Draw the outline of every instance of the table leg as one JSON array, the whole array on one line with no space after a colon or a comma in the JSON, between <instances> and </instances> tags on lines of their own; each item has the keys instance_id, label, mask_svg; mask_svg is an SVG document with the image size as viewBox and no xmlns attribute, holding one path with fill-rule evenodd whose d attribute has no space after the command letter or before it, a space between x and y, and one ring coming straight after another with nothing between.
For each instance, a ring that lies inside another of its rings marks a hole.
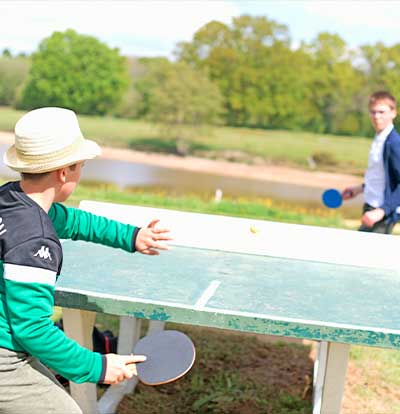
<instances>
[{"instance_id":1,"label":"table leg","mask_svg":"<svg viewBox=\"0 0 400 414\"><path fill-rule=\"evenodd\" d=\"M119 403L125 395L133 392L138 382L137 376L132 378L132 379L109 387L98 402L99 413L106 414L115 413ZM140 339L141 324L141 320L133 317L123 316L120 319L120 323L118 339L118 354L128 355L132 353L135 343Z\"/></svg>"},{"instance_id":2,"label":"table leg","mask_svg":"<svg viewBox=\"0 0 400 414\"><path fill-rule=\"evenodd\" d=\"M96 312L85 311L77 309L73 309L63 308L63 321L64 331L66 335L88 349L93 349L92 333L96 315ZM85 414L97 414L97 397L96 384L89 383L77 384L70 381L70 391L72 396Z\"/></svg>"},{"instance_id":3,"label":"table leg","mask_svg":"<svg viewBox=\"0 0 400 414\"><path fill-rule=\"evenodd\" d=\"M318 355L314 365L314 378L313 383L314 387L313 404L313 414L340 414L344 390L346 375L350 345L337 343L325 342L319 343Z\"/></svg>"},{"instance_id":4,"label":"table leg","mask_svg":"<svg viewBox=\"0 0 400 414\"><path fill-rule=\"evenodd\" d=\"M147 335L158 332L163 331L165 328L165 322L161 321L151 320L149 322L147 333Z\"/></svg>"}]
</instances>

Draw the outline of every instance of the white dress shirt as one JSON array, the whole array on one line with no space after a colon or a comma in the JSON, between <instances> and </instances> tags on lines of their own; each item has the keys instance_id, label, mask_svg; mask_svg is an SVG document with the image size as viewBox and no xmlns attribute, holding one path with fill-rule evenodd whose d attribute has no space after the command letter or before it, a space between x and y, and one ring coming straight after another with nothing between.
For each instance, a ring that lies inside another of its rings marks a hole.
<instances>
[{"instance_id":1,"label":"white dress shirt","mask_svg":"<svg viewBox=\"0 0 400 414\"><path fill-rule=\"evenodd\" d=\"M366 203L376 208L380 207L384 201L385 177L383 158L384 143L394 126L390 124L383 130L380 133L376 134L371 146L369 154L368 167L365 173L365 178L364 199Z\"/></svg>"}]
</instances>

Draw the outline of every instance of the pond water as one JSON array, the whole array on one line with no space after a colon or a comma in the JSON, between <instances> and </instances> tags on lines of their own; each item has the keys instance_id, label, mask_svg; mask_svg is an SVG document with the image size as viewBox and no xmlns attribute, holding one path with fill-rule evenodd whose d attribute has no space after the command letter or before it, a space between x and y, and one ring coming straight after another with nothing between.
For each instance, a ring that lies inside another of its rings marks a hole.
<instances>
[{"instance_id":1,"label":"pond water","mask_svg":"<svg viewBox=\"0 0 400 414\"><path fill-rule=\"evenodd\" d=\"M221 189L224 195L237 196L251 196L266 197L276 200L313 207L322 206L321 197L323 189L319 188L287 183L280 183L272 181L259 180L252 178L240 178L208 173L185 171L178 169L168 168L145 164L102 159L97 159L86 162L82 176L82 180L112 183L122 188L129 187L155 187L171 189L178 193L192 192L215 194L217 189ZM358 214L361 206L361 198L346 203L343 211L347 216L350 212ZM13 172L0 161L0 176L8 178L17 178L17 174ZM0 154L1 160L5 150L7 146L0 146Z\"/></svg>"}]
</instances>

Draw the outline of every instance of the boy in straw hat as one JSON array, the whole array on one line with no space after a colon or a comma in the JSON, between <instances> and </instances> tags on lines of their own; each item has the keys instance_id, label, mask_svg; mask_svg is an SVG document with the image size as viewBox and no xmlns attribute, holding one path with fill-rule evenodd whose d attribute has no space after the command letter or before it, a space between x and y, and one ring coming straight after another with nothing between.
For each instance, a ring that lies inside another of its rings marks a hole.
<instances>
[{"instance_id":1,"label":"boy in straw hat","mask_svg":"<svg viewBox=\"0 0 400 414\"><path fill-rule=\"evenodd\" d=\"M152 256L168 248L162 241L170 240L167 229L156 229L156 219L146 228L139 228L103 218L80 210L66 207L59 203L66 200L78 184L84 161L96 157L102 151L96 143L83 138L75 113L67 109L51 107L33 110L24 115L17 123L15 129L15 144L4 154L4 161L10 168L21 173L21 181L7 183L0 187L0 407L0 413L15 414L28 411L32 414L53 413L81 413L80 408L43 364L71 380L79 383L86 382L115 384L133 376L125 364L144 361L144 356L124 356L113 354L102 355L89 351L67 337L50 319L53 310L55 282L61 270L63 253L59 238L67 238L85 240L120 248L130 252L138 251Z\"/></svg>"}]
</instances>

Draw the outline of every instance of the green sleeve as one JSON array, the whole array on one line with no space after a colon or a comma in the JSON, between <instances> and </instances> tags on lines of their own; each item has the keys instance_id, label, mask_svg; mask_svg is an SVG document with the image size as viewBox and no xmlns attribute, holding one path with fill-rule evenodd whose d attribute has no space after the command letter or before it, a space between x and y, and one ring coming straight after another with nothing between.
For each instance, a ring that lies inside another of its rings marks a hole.
<instances>
[{"instance_id":1,"label":"green sleeve","mask_svg":"<svg viewBox=\"0 0 400 414\"><path fill-rule=\"evenodd\" d=\"M21 349L40 360L40 361L66 378L77 383L90 382L96 383L104 380L106 366L105 357L98 353L88 350L66 336L62 330L55 326L50 318L53 312L54 298L54 287L47 284L17 281L11 276L5 279L5 292L7 299L7 316L13 335L15 349ZM35 268L30 268L34 272Z\"/></svg>"},{"instance_id":2,"label":"green sleeve","mask_svg":"<svg viewBox=\"0 0 400 414\"><path fill-rule=\"evenodd\" d=\"M118 248L131 252L135 251L135 243L137 234L140 228L109 219L81 210L67 207L58 203L54 203L49 211L49 215L59 237L64 239L83 240Z\"/></svg>"}]
</instances>

